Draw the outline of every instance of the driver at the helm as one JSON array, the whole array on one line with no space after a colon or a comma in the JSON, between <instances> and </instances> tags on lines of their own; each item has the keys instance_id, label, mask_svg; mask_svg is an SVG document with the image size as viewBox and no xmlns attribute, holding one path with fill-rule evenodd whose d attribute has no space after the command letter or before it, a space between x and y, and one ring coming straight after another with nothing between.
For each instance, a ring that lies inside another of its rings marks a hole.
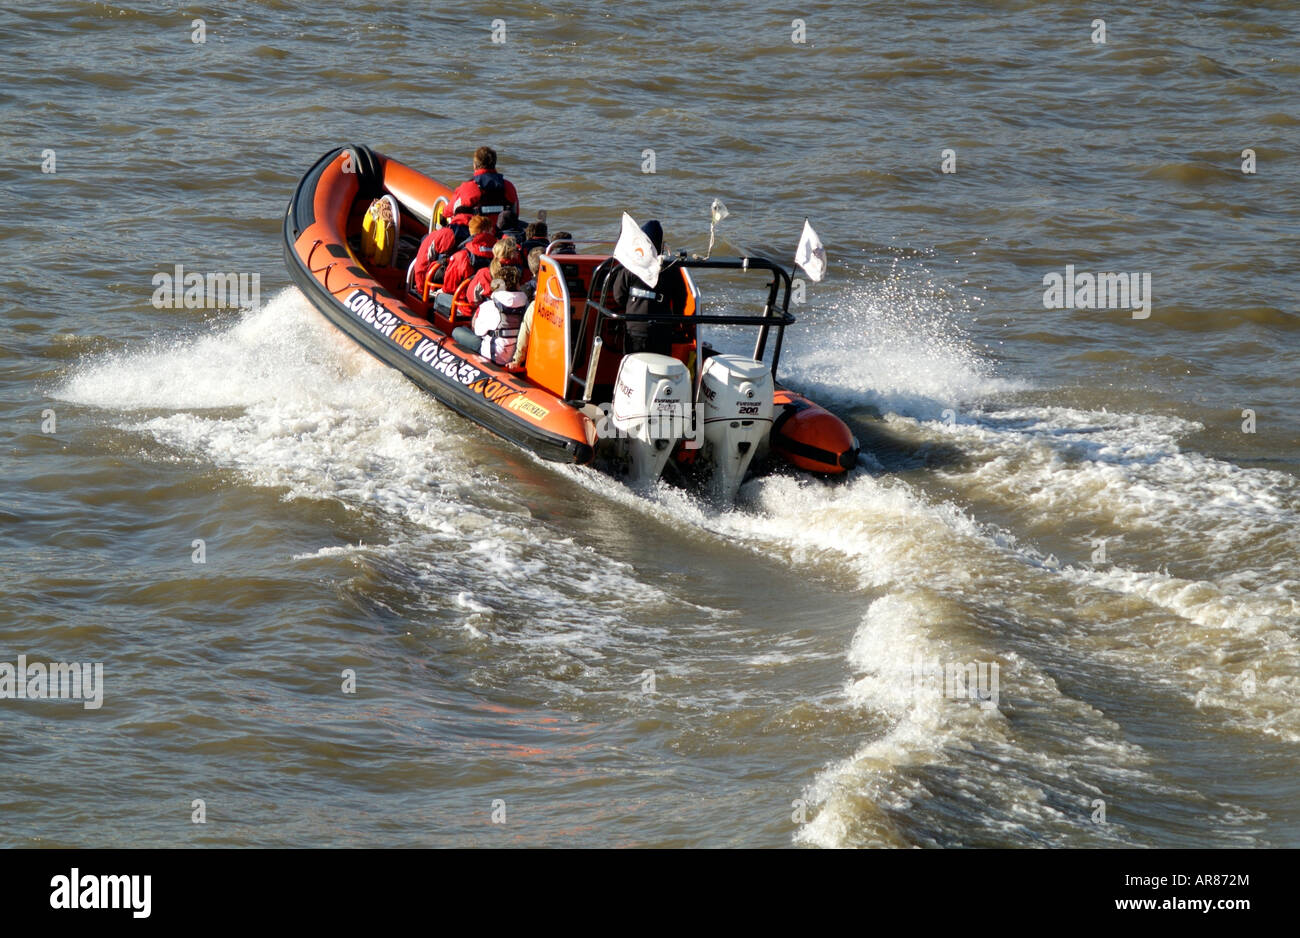
<instances>
[{"instance_id":1,"label":"driver at the helm","mask_svg":"<svg viewBox=\"0 0 1300 938\"><path fill-rule=\"evenodd\" d=\"M617 265L608 282L612 308L634 315L682 315L685 309L687 293L678 258L674 257L663 262L657 284L652 288L621 264ZM625 353L650 352L669 355L675 328L671 322L628 321L626 325L626 340ZM663 231L660 223L652 218L640 227L653 244L657 253L663 253Z\"/></svg>"}]
</instances>

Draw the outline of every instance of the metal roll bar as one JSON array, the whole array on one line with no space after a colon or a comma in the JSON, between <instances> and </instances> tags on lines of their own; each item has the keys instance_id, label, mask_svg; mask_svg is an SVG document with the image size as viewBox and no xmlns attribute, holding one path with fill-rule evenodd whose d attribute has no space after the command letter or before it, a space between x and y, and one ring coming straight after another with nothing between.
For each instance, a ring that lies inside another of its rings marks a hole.
<instances>
[{"instance_id":1,"label":"metal roll bar","mask_svg":"<svg viewBox=\"0 0 1300 938\"><path fill-rule=\"evenodd\" d=\"M586 373L590 376L595 373L592 360L600 353L602 343L597 343L604 319L620 322L665 322L677 324L758 326L759 330L753 356L756 361L763 360L770 328L777 328L770 372L775 380L782 347L785 327L795 322L796 318L788 310L791 288L791 275L782 267L764 257L723 257L708 259L681 254L673 260L681 267L687 269L767 270L773 274L763 312L759 315L732 315L696 313L686 318L677 314L630 314L608 308L610 273L618 263L613 257L603 260L593 271L591 277L593 285L598 275L603 274L598 299L593 299L589 288L577 335L585 337L588 320L594 313L593 340ZM573 349L569 368L570 380L582 388L585 400L591 398L587 379L576 377L583 347L580 341Z\"/></svg>"}]
</instances>

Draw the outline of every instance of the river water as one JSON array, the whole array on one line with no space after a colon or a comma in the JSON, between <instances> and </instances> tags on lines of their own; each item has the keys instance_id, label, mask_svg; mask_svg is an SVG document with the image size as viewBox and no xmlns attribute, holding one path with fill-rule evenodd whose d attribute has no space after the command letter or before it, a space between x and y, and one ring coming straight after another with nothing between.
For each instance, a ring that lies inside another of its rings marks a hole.
<instances>
[{"instance_id":1,"label":"river water","mask_svg":"<svg viewBox=\"0 0 1300 938\"><path fill-rule=\"evenodd\" d=\"M0 806L7 845L1300 846L1300 318L1298 314L1300 11L1293 2L1150 2L1139 11L1074 3L746 3L495 4L470 0L436 13L425 4L8 4L0 14L0 180L7 203L0 315L0 661L102 662L103 703L0 698ZM727 203L718 252L760 251L789 263L805 215L825 240L831 272L809 288L783 353L783 380L846 417L865 446L859 467L840 483L783 474L746 483L735 511L718 511L673 488L638 497L602 475L542 463L442 407L329 328L290 283L281 256L280 219L297 178L324 151L360 141L453 184L466 176L474 146L495 145L529 217L539 208L580 237L613 237L620 211L663 220L670 248L703 250L712 198ZM1149 317L1128 308L1045 307L1045 276L1073 271L1149 274ZM154 277L176 267L259 277L256 306L158 307ZM951 675L981 675L977 701Z\"/></svg>"}]
</instances>

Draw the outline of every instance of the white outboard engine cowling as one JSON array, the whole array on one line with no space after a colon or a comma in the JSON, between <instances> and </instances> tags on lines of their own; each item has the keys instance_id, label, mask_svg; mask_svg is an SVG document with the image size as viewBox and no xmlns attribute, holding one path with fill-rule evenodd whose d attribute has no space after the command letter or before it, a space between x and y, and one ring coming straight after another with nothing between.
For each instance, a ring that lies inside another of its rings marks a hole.
<instances>
[{"instance_id":1,"label":"white outboard engine cowling","mask_svg":"<svg viewBox=\"0 0 1300 938\"><path fill-rule=\"evenodd\" d=\"M675 445L689 425L692 404L690 375L684 363L668 356L648 353L635 353L623 357L616 379L610 418L618 436L626 439L631 463L628 482L645 488L657 481Z\"/></svg>"},{"instance_id":2,"label":"white outboard engine cowling","mask_svg":"<svg viewBox=\"0 0 1300 938\"><path fill-rule=\"evenodd\" d=\"M770 369L761 362L735 355L721 354L710 357L704 364L699 397L704 406L704 443L706 454L712 465L712 483L715 495L724 502L733 500L756 451L767 443L773 420L773 383Z\"/></svg>"}]
</instances>

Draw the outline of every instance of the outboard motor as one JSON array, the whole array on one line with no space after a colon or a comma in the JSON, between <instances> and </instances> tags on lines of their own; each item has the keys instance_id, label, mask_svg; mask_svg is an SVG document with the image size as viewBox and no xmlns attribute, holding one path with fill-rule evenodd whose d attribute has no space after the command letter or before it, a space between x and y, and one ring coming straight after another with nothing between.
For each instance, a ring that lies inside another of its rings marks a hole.
<instances>
[{"instance_id":1,"label":"outboard motor","mask_svg":"<svg viewBox=\"0 0 1300 938\"><path fill-rule=\"evenodd\" d=\"M712 484L715 495L722 501L732 501L757 450L766 444L773 421L773 383L770 370L764 363L736 355L719 354L704 361L699 398L704 406L704 440L705 456L712 464Z\"/></svg>"},{"instance_id":2,"label":"outboard motor","mask_svg":"<svg viewBox=\"0 0 1300 938\"><path fill-rule=\"evenodd\" d=\"M668 356L648 353L636 353L625 356L620 365L615 384L610 420L618 436L626 439L631 462L629 483L647 488L658 479L675 445L689 422L692 405L690 375L684 363Z\"/></svg>"}]
</instances>

